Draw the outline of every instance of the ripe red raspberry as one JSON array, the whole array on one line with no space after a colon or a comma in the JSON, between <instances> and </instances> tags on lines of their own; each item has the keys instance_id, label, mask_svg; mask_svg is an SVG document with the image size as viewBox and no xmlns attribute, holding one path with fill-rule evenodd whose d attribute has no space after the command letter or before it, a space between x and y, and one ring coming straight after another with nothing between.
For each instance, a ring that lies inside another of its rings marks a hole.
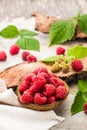
<instances>
[{"instance_id":1,"label":"ripe red raspberry","mask_svg":"<svg viewBox=\"0 0 87 130\"><path fill-rule=\"evenodd\" d=\"M6 61L7 57L6 53L4 51L0 51L0 61Z\"/></svg>"},{"instance_id":2,"label":"ripe red raspberry","mask_svg":"<svg viewBox=\"0 0 87 130\"><path fill-rule=\"evenodd\" d=\"M47 103L50 104L55 102L55 97L54 96L50 96L49 98L48 96Z\"/></svg>"},{"instance_id":3,"label":"ripe red raspberry","mask_svg":"<svg viewBox=\"0 0 87 130\"><path fill-rule=\"evenodd\" d=\"M63 86L58 86L56 89L56 98L58 99L62 99L66 97L67 93L67 91L65 87Z\"/></svg>"},{"instance_id":4,"label":"ripe red raspberry","mask_svg":"<svg viewBox=\"0 0 87 130\"><path fill-rule=\"evenodd\" d=\"M27 51L23 51L22 54L22 59L25 61L27 61L27 56L31 54Z\"/></svg>"},{"instance_id":5,"label":"ripe red raspberry","mask_svg":"<svg viewBox=\"0 0 87 130\"><path fill-rule=\"evenodd\" d=\"M34 73L30 73L24 77L25 83L29 85L30 87L32 85L32 81L35 76L36 78L36 75Z\"/></svg>"},{"instance_id":6,"label":"ripe red raspberry","mask_svg":"<svg viewBox=\"0 0 87 130\"><path fill-rule=\"evenodd\" d=\"M83 69L83 65L81 61L77 59L73 61L71 65L72 65L73 70L79 72L77 71L81 71Z\"/></svg>"},{"instance_id":7,"label":"ripe red raspberry","mask_svg":"<svg viewBox=\"0 0 87 130\"><path fill-rule=\"evenodd\" d=\"M46 72L41 72L40 74L39 72L37 76L41 76L45 78L47 80L49 78L49 74L45 73Z\"/></svg>"},{"instance_id":8,"label":"ripe red raspberry","mask_svg":"<svg viewBox=\"0 0 87 130\"><path fill-rule=\"evenodd\" d=\"M33 103L33 97L31 93L30 94L27 90L25 91L24 92L22 96L21 95L20 101L23 103Z\"/></svg>"},{"instance_id":9,"label":"ripe red raspberry","mask_svg":"<svg viewBox=\"0 0 87 130\"><path fill-rule=\"evenodd\" d=\"M46 103L47 99L48 98L41 93L36 93L34 97L34 103L40 105L44 105Z\"/></svg>"},{"instance_id":10,"label":"ripe red raspberry","mask_svg":"<svg viewBox=\"0 0 87 130\"><path fill-rule=\"evenodd\" d=\"M60 79L58 77L58 86L63 86L64 84L64 82Z\"/></svg>"},{"instance_id":11,"label":"ripe red raspberry","mask_svg":"<svg viewBox=\"0 0 87 130\"><path fill-rule=\"evenodd\" d=\"M34 85L30 86L30 88L28 90L33 96L36 92L36 87L37 86Z\"/></svg>"},{"instance_id":12,"label":"ripe red raspberry","mask_svg":"<svg viewBox=\"0 0 87 130\"><path fill-rule=\"evenodd\" d=\"M17 45L12 45L10 48L9 53L12 55L18 54L20 49Z\"/></svg>"},{"instance_id":13,"label":"ripe red raspberry","mask_svg":"<svg viewBox=\"0 0 87 130\"><path fill-rule=\"evenodd\" d=\"M30 54L30 55L27 56L27 60L30 64L32 62L36 62L37 60L37 58L35 56Z\"/></svg>"},{"instance_id":14,"label":"ripe red raspberry","mask_svg":"<svg viewBox=\"0 0 87 130\"><path fill-rule=\"evenodd\" d=\"M49 83L57 87L58 85L58 79L56 77L52 77L49 79Z\"/></svg>"},{"instance_id":15,"label":"ripe red raspberry","mask_svg":"<svg viewBox=\"0 0 87 130\"><path fill-rule=\"evenodd\" d=\"M63 47L57 47L56 52L57 55L63 54L64 56L65 50Z\"/></svg>"},{"instance_id":16,"label":"ripe red raspberry","mask_svg":"<svg viewBox=\"0 0 87 130\"><path fill-rule=\"evenodd\" d=\"M47 68L43 67L40 67L39 71L37 72L39 73L43 72L48 74L48 72Z\"/></svg>"},{"instance_id":17,"label":"ripe red raspberry","mask_svg":"<svg viewBox=\"0 0 87 130\"><path fill-rule=\"evenodd\" d=\"M84 111L86 115L87 113L87 103L85 103L84 106Z\"/></svg>"},{"instance_id":18,"label":"ripe red raspberry","mask_svg":"<svg viewBox=\"0 0 87 130\"><path fill-rule=\"evenodd\" d=\"M50 84L45 84L44 88L44 92L43 92L45 96L49 97L50 96L54 95L56 91L56 87L54 85Z\"/></svg>"},{"instance_id":19,"label":"ripe red raspberry","mask_svg":"<svg viewBox=\"0 0 87 130\"><path fill-rule=\"evenodd\" d=\"M53 73L49 73L49 77L57 77L57 75Z\"/></svg>"},{"instance_id":20,"label":"ripe red raspberry","mask_svg":"<svg viewBox=\"0 0 87 130\"><path fill-rule=\"evenodd\" d=\"M36 90L38 91L41 90L46 83L46 79L44 77L40 76L37 76L33 78L32 81L35 86L36 86Z\"/></svg>"},{"instance_id":21,"label":"ripe red raspberry","mask_svg":"<svg viewBox=\"0 0 87 130\"><path fill-rule=\"evenodd\" d=\"M48 74L48 72L47 68L43 67L38 67L40 68L36 68L33 72L34 73L37 75L38 73L42 73L43 72Z\"/></svg>"},{"instance_id":22,"label":"ripe red raspberry","mask_svg":"<svg viewBox=\"0 0 87 130\"><path fill-rule=\"evenodd\" d=\"M29 88L29 87L25 82L24 80L19 87L19 91L23 93L23 92Z\"/></svg>"}]
</instances>

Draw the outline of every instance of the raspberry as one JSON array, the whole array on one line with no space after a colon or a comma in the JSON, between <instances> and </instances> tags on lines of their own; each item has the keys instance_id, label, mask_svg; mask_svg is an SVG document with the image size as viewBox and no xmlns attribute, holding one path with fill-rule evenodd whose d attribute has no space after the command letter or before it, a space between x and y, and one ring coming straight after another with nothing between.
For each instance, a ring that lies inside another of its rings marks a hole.
<instances>
[{"instance_id":1,"label":"raspberry","mask_svg":"<svg viewBox=\"0 0 87 130\"><path fill-rule=\"evenodd\" d=\"M34 97L34 103L40 105L44 105L46 103L47 99L47 97L46 97L41 93L36 93Z\"/></svg>"},{"instance_id":2,"label":"raspberry","mask_svg":"<svg viewBox=\"0 0 87 130\"><path fill-rule=\"evenodd\" d=\"M34 85L30 86L31 87L27 90L33 95L34 95L36 91L36 87L37 86Z\"/></svg>"},{"instance_id":3,"label":"raspberry","mask_svg":"<svg viewBox=\"0 0 87 130\"><path fill-rule=\"evenodd\" d=\"M43 87L46 83L46 79L44 77L40 76L35 76L37 77L34 77L32 81L33 81L33 82L36 87L36 89L37 91L42 89Z\"/></svg>"},{"instance_id":4,"label":"raspberry","mask_svg":"<svg viewBox=\"0 0 87 130\"><path fill-rule=\"evenodd\" d=\"M85 103L84 106L84 111L86 115L87 113L87 103Z\"/></svg>"},{"instance_id":5,"label":"raspberry","mask_svg":"<svg viewBox=\"0 0 87 130\"><path fill-rule=\"evenodd\" d=\"M60 79L58 77L58 86L63 86L64 84L64 82Z\"/></svg>"},{"instance_id":6,"label":"raspberry","mask_svg":"<svg viewBox=\"0 0 87 130\"><path fill-rule=\"evenodd\" d=\"M49 73L49 77L56 77L58 76L53 73Z\"/></svg>"},{"instance_id":7,"label":"raspberry","mask_svg":"<svg viewBox=\"0 0 87 130\"><path fill-rule=\"evenodd\" d=\"M57 47L56 52L57 55L63 54L64 56L65 50L63 47Z\"/></svg>"},{"instance_id":8,"label":"raspberry","mask_svg":"<svg viewBox=\"0 0 87 130\"><path fill-rule=\"evenodd\" d=\"M38 73L42 73L43 72L48 74L48 70L44 67L40 67L36 69L32 72L35 73L37 76Z\"/></svg>"},{"instance_id":9,"label":"raspberry","mask_svg":"<svg viewBox=\"0 0 87 130\"><path fill-rule=\"evenodd\" d=\"M34 73L37 75L40 69L41 68L36 68L37 69L33 70L33 74Z\"/></svg>"},{"instance_id":10,"label":"raspberry","mask_svg":"<svg viewBox=\"0 0 87 130\"><path fill-rule=\"evenodd\" d=\"M35 56L30 54L30 55L27 56L27 60L30 64L32 62L36 62L37 60L37 58Z\"/></svg>"},{"instance_id":11,"label":"raspberry","mask_svg":"<svg viewBox=\"0 0 87 130\"><path fill-rule=\"evenodd\" d=\"M47 68L43 67L40 67L39 71L37 72L39 73L43 72L48 74L48 72Z\"/></svg>"},{"instance_id":12,"label":"raspberry","mask_svg":"<svg viewBox=\"0 0 87 130\"><path fill-rule=\"evenodd\" d=\"M22 96L21 95L20 101L23 103L33 103L33 97L31 93L30 94L27 90L25 91L24 92Z\"/></svg>"},{"instance_id":13,"label":"raspberry","mask_svg":"<svg viewBox=\"0 0 87 130\"><path fill-rule=\"evenodd\" d=\"M25 82L24 80L19 87L19 91L22 92L23 92L29 88L29 87Z\"/></svg>"},{"instance_id":14,"label":"raspberry","mask_svg":"<svg viewBox=\"0 0 87 130\"><path fill-rule=\"evenodd\" d=\"M27 56L31 54L27 51L23 51L25 52L22 52L22 59L25 61L27 61Z\"/></svg>"},{"instance_id":15,"label":"raspberry","mask_svg":"<svg viewBox=\"0 0 87 130\"><path fill-rule=\"evenodd\" d=\"M83 69L83 65L81 61L77 59L73 61L71 65L72 65L73 70L79 72L77 71L81 71Z\"/></svg>"},{"instance_id":16,"label":"raspberry","mask_svg":"<svg viewBox=\"0 0 87 130\"><path fill-rule=\"evenodd\" d=\"M12 45L10 48L9 53L12 55L18 54L20 49L17 45Z\"/></svg>"},{"instance_id":17,"label":"raspberry","mask_svg":"<svg viewBox=\"0 0 87 130\"><path fill-rule=\"evenodd\" d=\"M4 51L0 51L0 61L6 61L7 57L6 53Z\"/></svg>"},{"instance_id":18,"label":"raspberry","mask_svg":"<svg viewBox=\"0 0 87 130\"><path fill-rule=\"evenodd\" d=\"M67 91L65 87L64 86L60 86L56 88L56 98L58 99L62 99L66 97L67 93Z\"/></svg>"},{"instance_id":19,"label":"raspberry","mask_svg":"<svg viewBox=\"0 0 87 130\"><path fill-rule=\"evenodd\" d=\"M54 95L56 91L56 87L53 85L49 84L45 84L44 88L44 92L43 92L45 96L48 96L46 97Z\"/></svg>"},{"instance_id":20,"label":"raspberry","mask_svg":"<svg viewBox=\"0 0 87 130\"><path fill-rule=\"evenodd\" d=\"M49 97L48 96L47 103L50 104L55 102L55 97L53 96Z\"/></svg>"},{"instance_id":21,"label":"raspberry","mask_svg":"<svg viewBox=\"0 0 87 130\"><path fill-rule=\"evenodd\" d=\"M24 79L27 85L28 84L30 87L32 84L32 79L37 76L33 73L30 73L24 77Z\"/></svg>"},{"instance_id":22,"label":"raspberry","mask_svg":"<svg viewBox=\"0 0 87 130\"><path fill-rule=\"evenodd\" d=\"M37 76L41 76L45 78L46 80L50 77L49 76L47 73L43 72L40 73L39 72Z\"/></svg>"},{"instance_id":23,"label":"raspberry","mask_svg":"<svg viewBox=\"0 0 87 130\"><path fill-rule=\"evenodd\" d=\"M57 87L58 85L58 79L56 77L52 77L49 79L49 83Z\"/></svg>"}]
</instances>

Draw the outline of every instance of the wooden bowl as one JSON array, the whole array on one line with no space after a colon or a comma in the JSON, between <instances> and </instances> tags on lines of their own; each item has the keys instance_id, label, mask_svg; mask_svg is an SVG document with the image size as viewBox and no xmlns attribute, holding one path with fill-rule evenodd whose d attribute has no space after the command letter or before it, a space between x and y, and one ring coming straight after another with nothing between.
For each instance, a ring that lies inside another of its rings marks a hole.
<instances>
[{"instance_id":1,"label":"wooden bowl","mask_svg":"<svg viewBox=\"0 0 87 130\"><path fill-rule=\"evenodd\" d=\"M67 91L67 94L65 98L63 99L61 99L53 103L44 105L30 104L25 104L20 101L21 94L18 89L19 87L17 89L18 100L23 106L33 110L42 111L52 110L53 109L60 105L60 104L64 102L67 97L69 93L69 88L67 84L63 81L64 83L64 85Z\"/></svg>"}]
</instances>

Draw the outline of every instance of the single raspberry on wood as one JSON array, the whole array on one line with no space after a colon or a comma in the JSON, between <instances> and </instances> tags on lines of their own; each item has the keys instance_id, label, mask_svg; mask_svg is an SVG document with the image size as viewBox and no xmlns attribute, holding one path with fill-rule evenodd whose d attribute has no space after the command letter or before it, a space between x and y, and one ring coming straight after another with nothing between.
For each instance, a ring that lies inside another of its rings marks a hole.
<instances>
[{"instance_id":1,"label":"single raspberry on wood","mask_svg":"<svg viewBox=\"0 0 87 130\"><path fill-rule=\"evenodd\" d=\"M81 61L77 59L75 60L71 63L71 64L74 71L78 71L77 72L82 70L83 69L83 65Z\"/></svg>"},{"instance_id":2,"label":"single raspberry on wood","mask_svg":"<svg viewBox=\"0 0 87 130\"><path fill-rule=\"evenodd\" d=\"M62 99L66 97L67 95L67 91L65 87L63 86L58 86L56 89L56 98L58 99Z\"/></svg>"},{"instance_id":3,"label":"single raspberry on wood","mask_svg":"<svg viewBox=\"0 0 87 130\"><path fill-rule=\"evenodd\" d=\"M21 95L20 101L23 103L33 103L33 97L31 93L30 94L27 90L25 91L24 92L22 96Z\"/></svg>"},{"instance_id":4,"label":"single raspberry on wood","mask_svg":"<svg viewBox=\"0 0 87 130\"><path fill-rule=\"evenodd\" d=\"M56 91L56 87L54 85L50 84L45 84L44 88L44 92L43 92L45 96L49 97L50 96L54 95Z\"/></svg>"},{"instance_id":5,"label":"single raspberry on wood","mask_svg":"<svg viewBox=\"0 0 87 130\"><path fill-rule=\"evenodd\" d=\"M17 45L12 45L10 48L9 53L12 55L18 54L20 49Z\"/></svg>"},{"instance_id":6,"label":"single raspberry on wood","mask_svg":"<svg viewBox=\"0 0 87 130\"><path fill-rule=\"evenodd\" d=\"M84 111L86 115L87 113L87 103L85 103L83 107L84 107Z\"/></svg>"},{"instance_id":7,"label":"single raspberry on wood","mask_svg":"<svg viewBox=\"0 0 87 130\"><path fill-rule=\"evenodd\" d=\"M30 55L27 56L27 60L30 64L32 62L36 62L37 60L37 58L35 56L30 54Z\"/></svg>"},{"instance_id":8,"label":"single raspberry on wood","mask_svg":"<svg viewBox=\"0 0 87 130\"><path fill-rule=\"evenodd\" d=\"M5 51L0 51L0 61L6 61L7 57L7 55Z\"/></svg>"},{"instance_id":9,"label":"single raspberry on wood","mask_svg":"<svg viewBox=\"0 0 87 130\"><path fill-rule=\"evenodd\" d=\"M56 50L56 54L58 55L63 54L64 56L65 52L65 49L62 47L57 47Z\"/></svg>"},{"instance_id":10,"label":"single raspberry on wood","mask_svg":"<svg viewBox=\"0 0 87 130\"><path fill-rule=\"evenodd\" d=\"M42 93L36 93L34 97L34 103L39 105L43 105L46 104L47 99L46 95L45 97Z\"/></svg>"},{"instance_id":11,"label":"single raspberry on wood","mask_svg":"<svg viewBox=\"0 0 87 130\"><path fill-rule=\"evenodd\" d=\"M22 59L25 61L27 61L27 56L31 54L27 51L23 51L22 54Z\"/></svg>"}]
</instances>

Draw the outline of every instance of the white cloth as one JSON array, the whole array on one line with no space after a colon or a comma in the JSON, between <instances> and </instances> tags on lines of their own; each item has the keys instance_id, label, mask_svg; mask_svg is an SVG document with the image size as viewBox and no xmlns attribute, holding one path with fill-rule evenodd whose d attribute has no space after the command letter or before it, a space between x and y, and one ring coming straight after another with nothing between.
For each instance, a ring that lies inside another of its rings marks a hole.
<instances>
[{"instance_id":1,"label":"white cloth","mask_svg":"<svg viewBox=\"0 0 87 130\"><path fill-rule=\"evenodd\" d=\"M53 110L41 112L42 111L36 111L25 108L16 107L5 105L0 105L0 130L21 130L19 129L24 130L46 130L53 126L54 125L58 123L59 123L65 119L65 118L57 116ZM4 104L8 104L16 106L21 106L17 99L17 96L16 95L11 88L9 89L6 88L5 82L1 79L0 80L0 102Z\"/></svg>"}]
</instances>

